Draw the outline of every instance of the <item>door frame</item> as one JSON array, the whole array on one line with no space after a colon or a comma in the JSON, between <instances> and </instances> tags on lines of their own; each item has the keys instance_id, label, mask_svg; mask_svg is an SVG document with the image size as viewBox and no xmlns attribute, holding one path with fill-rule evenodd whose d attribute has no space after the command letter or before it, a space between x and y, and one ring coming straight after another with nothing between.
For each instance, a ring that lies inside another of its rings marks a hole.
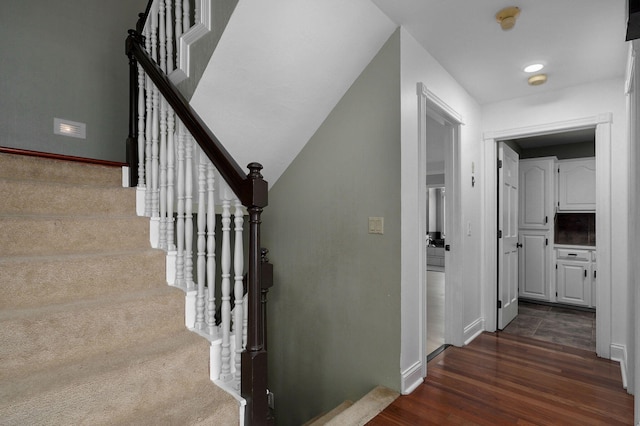
<instances>
[{"instance_id":1,"label":"door frame","mask_svg":"<svg viewBox=\"0 0 640 426\"><path fill-rule=\"evenodd\" d=\"M484 181L482 198L483 202L482 210L484 214L483 222L482 243L484 254L482 269L483 314L485 318L486 331L495 331L497 324L497 302L496 298L497 274L497 153L497 141L591 128L595 128L596 162L596 211L597 257L598 278L596 308L596 352L598 356L611 359L611 280L612 276L611 259L611 138L612 113L603 113L598 115L578 119L484 133L483 138L484 162Z\"/></svg>"},{"instance_id":2,"label":"door frame","mask_svg":"<svg viewBox=\"0 0 640 426\"><path fill-rule=\"evenodd\" d=\"M420 359L423 360L422 377L427 375L426 351L427 315L426 247L424 241L426 230L427 159L426 155L427 137L427 115L435 115L449 124L453 130L452 140L445 159L445 179L447 194L446 218L447 226L447 244L451 246L451 251L446 252L445 268L447 279L445 289L445 343L460 346L464 344L463 310L459 308L463 304L460 268L450 266L459 264L459 256L461 249L461 229L462 219L461 196L460 161L461 127L464 123L460 115L432 92L422 83L417 83L418 101L418 161L419 165L418 176L420 180L418 197L419 213L419 231L417 237L420 241L419 250L419 267L418 276L421 290L419 314L420 328Z\"/></svg>"}]
</instances>

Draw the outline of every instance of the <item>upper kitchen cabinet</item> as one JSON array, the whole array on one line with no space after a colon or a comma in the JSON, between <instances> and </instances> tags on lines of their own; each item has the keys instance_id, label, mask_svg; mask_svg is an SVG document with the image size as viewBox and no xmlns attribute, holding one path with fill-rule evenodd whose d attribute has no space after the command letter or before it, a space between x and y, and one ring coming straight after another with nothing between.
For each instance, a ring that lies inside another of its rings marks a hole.
<instances>
[{"instance_id":1,"label":"upper kitchen cabinet","mask_svg":"<svg viewBox=\"0 0 640 426\"><path fill-rule=\"evenodd\" d=\"M557 206L559 211L595 211L596 197L595 191L596 175L595 158L585 158L583 159L562 160L558 162L558 202Z\"/></svg>"},{"instance_id":2,"label":"upper kitchen cabinet","mask_svg":"<svg viewBox=\"0 0 640 426\"><path fill-rule=\"evenodd\" d=\"M545 157L541 158L520 160L519 165L519 183L520 187L519 198L519 228L535 230L546 230L550 228L553 221L554 214L556 157Z\"/></svg>"}]
</instances>

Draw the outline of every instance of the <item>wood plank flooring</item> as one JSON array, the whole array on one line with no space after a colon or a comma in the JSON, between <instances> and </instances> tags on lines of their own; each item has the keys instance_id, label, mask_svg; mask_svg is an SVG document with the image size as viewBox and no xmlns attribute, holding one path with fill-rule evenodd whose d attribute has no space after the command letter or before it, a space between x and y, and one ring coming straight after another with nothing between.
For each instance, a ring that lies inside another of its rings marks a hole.
<instances>
[{"instance_id":1,"label":"wood plank flooring","mask_svg":"<svg viewBox=\"0 0 640 426\"><path fill-rule=\"evenodd\" d=\"M400 397L370 422L370 426L385 425L493 425L508 424L533 425L633 425L633 397L623 389L618 363L599 358L590 351L503 333L484 333L464 348L450 347L428 363L428 377L412 394Z\"/></svg>"}]
</instances>

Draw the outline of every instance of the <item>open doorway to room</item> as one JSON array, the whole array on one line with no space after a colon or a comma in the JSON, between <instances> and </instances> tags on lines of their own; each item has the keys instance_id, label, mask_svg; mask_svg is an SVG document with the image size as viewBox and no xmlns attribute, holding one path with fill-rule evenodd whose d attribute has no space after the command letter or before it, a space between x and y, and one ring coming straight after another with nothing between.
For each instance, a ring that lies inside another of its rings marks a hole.
<instances>
[{"instance_id":1,"label":"open doorway to room","mask_svg":"<svg viewBox=\"0 0 640 426\"><path fill-rule=\"evenodd\" d=\"M594 117L485 134L485 165L487 172L485 186L486 215L484 232L486 256L484 305L487 313L487 331L516 326L526 335L595 351L600 356L607 358L611 357L611 308L611 216L609 199L611 192L611 114L602 114ZM511 324L498 324L502 302L496 289L501 269L499 250L500 228L498 223L499 195L498 147L505 141L521 154L519 165L518 240L518 289L521 317L523 312L529 315L529 319L516 320ZM556 318L568 309L588 319L585 325L564 325L556 321L543 324L540 318L547 315ZM595 336L595 343L579 337L577 331L581 326L586 335ZM561 146L573 144L565 139L582 136L583 141L575 141L575 146ZM553 142L550 135L561 139Z\"/></svg>"},{"instance_id":2,"label":"open doorway to room","mask_svg":"<svg viewBox=\"0 0 640 426\"><path fill-rule=\"evenodd\" d=\"M425 237L426 251L427 307L427 328L426 351L428 359L438 353L445 344L445 310L446 256L445 257L447 215L446 200L445 149L451 142L453 132L450 124L432 114L427 116L426 127L426 157L427 161L426 192L426 233Z\"/></svg>"},{"instance_id":3,"label":"open doorway to room","mask_svg":"<svg viewBox=\"0 0 640 426\"><path fill-rule=\"evenodd\" d=\"M510 150L518 160L518 197L514 221L517 240L515 251L518 273L515 277L518 309L512 321L501 324L500 307L498 328L509 333L580 348L596 352L595 330L597 265L596 260L596 174L595 127L564 132L501 141L504 150ZM499 244L507 241L505 225L498 225L504 232ZM505 280L504 268L499 268L499 281ZM504 173L498 173L499 182L503 187ZM501 200L499 196L498 212L507 200ZM499 305L505 303L499 293ZM499 252L499 263L505 259Z\"/></svg>"}]
</instances>

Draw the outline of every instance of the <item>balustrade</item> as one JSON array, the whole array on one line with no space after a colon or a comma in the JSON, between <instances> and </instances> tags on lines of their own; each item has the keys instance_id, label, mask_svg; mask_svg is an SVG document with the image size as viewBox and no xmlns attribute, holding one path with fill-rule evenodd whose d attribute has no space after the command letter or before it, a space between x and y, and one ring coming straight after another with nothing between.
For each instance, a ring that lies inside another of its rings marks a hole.
<instances>
[{"instance_id":1,"label":"balustrade","mask_svg":"<svg viewBox=\"0 0 640 426\"><path fill-rule=\"evenodd\" d=\"M263 318L260 304L259 237L259 215L266 202L266 184L259 172L261 166L252 162L250 175L245 174L197 117L193 117L188 105L174 90L163 87L170 84L167 76L176 68L180 39L200 17L203 9L197 0L193 12L187 0L155 0L148 9L148 16L142 13L138 30L130 33L127 48L137 75L137 113L133 115L137 120L137 190L144 193L139 211L152 219L152 245L168 252L167 270L174 275L166 277L169 283L187 292L187 326L211 341L211 378L225 384L227 388L240 392L248 338L253 344L251 351L263 353L265 348L257 341L265 331L248 331L247 324L261 324ZM248 398L248 405L263 407L267 392L260 390ZM251 228L249 259L245 261L243 233ZM149 73L150 69L162 70L163 78ZM250 227L245 226L245 216L252 211ZM247 294L252 288L257 289L255 297ZM222 225L216 230L216 216ZM223 158L214 165L211 159Z\"/></svg>"}]
</instances>

